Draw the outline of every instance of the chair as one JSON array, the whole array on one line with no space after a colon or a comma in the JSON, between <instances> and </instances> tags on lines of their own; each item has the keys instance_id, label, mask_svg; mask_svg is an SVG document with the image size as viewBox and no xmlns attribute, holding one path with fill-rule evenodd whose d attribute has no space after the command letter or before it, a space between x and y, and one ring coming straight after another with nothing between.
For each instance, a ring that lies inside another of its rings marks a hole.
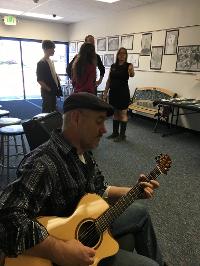
<instances>
[{"instance_id":1,"label":"chair","mask_svg":"<svg viewBox=\"0 0 200 266\"><path fill-rule=\"evenodd\" d=\"M171 106L162 104L158 104L158 111L155 115L156 118L157 116L157 120L156 123L154 127L154 131L156 134L158 126L158 125L160 122L164 122L168 127L169 125L169 119L171 112L172 114L172 110Z\"/></svg>"},{"instance_id":2,"label":"chair","mask_svg":"<svg viewBox=\"0 0 200 266\"><path fill-rule=\"evenodd\" d=\"M9 183L10 179L9 173L10 169L16 169L18 165L11 165L10 160L13 155L17 160L19 155L20 156L25 156L26 154L26 148L24 138L24 131L22 125L8 125L10 126L5 126L0 128L0 140L1 146L0 144L1 154L0 161L1 175L3 172L5 167L7 171L7 180ZM20 145L19 142L17 145L16 137L19 136L21 140L21 141ZM10 151L12 146L16 146L15 147L15 154L12 149L12 154ZM22 149L22 152L19 152L18 149L19 145ZM14 140L14 145L12 143L12 137Z\"/></svg>"}]
</instances>

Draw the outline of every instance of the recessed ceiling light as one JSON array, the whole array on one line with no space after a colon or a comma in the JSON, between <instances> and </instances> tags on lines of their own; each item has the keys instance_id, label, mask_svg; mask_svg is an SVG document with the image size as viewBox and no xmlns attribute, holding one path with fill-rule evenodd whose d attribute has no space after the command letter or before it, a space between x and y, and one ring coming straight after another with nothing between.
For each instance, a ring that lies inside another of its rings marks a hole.
<instances>
[{"instance_id":1,"label":"recessed ceiling light","mask_svg":"<svg viewBox=\"0 0 200 266\"><path fill-rule=\"evenodd\" d=\"M43 14L28 12L24 13L23 12L23 16L38 18L53 20L59 20L63 18L63 17L52 15Z\"/></svg>"},{"instance_id":2,"label":"recessed ceiling light","mask_svg":"<svg viewBox=\"0 0 200 266\"><path fill-rule=\"evenodd\" d=\"M0 13L5 14L16 15L20 15L24 12L23 11L8 9L6 9L0 8Z\"/></svg>"},{"instance_id":3,"label":"recessed ceiling light","mask_svg":"<svg viewBox=\"0 0 200 266\"><path fill-rule=\"evenodd\" d=\"M113 3L121 0L95 0L97 1L109 3Z\"/></svg>"}]
</instances>

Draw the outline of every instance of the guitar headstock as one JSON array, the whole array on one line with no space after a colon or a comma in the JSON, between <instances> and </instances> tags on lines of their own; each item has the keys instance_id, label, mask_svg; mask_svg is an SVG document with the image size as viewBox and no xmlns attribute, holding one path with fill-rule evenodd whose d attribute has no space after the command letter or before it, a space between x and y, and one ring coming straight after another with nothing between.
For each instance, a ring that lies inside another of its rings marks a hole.
<instances>
[{"instance_id":1,"label":"guitar headstock","mask_svg":"<svg viewBox=\"0 0 200 266\"><path fill-rule=\"evenodd\" d=\"M164 174L167 174L168 171L171 166L172 161L170 157L168 156L170 155L164 154L165 155L161 154L160 155L156 157L157 167L159 167L160 171Z\"/></svg>"}]
</instances>

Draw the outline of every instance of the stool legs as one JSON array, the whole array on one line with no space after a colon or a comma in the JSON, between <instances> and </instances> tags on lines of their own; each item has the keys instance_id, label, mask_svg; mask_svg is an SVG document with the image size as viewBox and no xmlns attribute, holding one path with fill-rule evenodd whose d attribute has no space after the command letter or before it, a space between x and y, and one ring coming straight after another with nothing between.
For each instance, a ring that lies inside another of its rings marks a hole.
<instances>
[{"instance_id":1,"label":"stool legs","mask_svg":"<svg viewBox=\"0 0 200 266\"><path fill-rule=\"evenodd\" d=\"M7 182L9 183L10 180L9 175L9 170L10 166L9 161L10 156L9 147L10 140L9 136L7 136L8 140L7 138Z\"/></svg>"},{"instance_id":2,"label":"stool legs","mask_svg":"<svg viewBox=\"0 0 200 266\"><path fill-rule=\"evenodd\" d=\"M26 149L25 142L24 141L24 137L25 136L21 135L21 140L23 152L24 157L25 156L27 152Z\"/></svg>"}]
</instances>

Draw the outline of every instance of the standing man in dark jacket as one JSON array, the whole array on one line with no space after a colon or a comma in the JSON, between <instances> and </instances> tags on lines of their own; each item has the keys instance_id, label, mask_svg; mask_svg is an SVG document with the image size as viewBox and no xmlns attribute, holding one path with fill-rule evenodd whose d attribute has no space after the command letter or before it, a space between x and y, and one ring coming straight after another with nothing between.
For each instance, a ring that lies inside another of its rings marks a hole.
<instances>
[{"instance_id":1,"label":"standing man in dark jacket","mask_svg":"<svg viewBox=\"0 0 200 266\"><path fill-rule=\"evenodd\" d=\"M97 54L96 53L97 59L97 66L99 70L100 74L100 76L98 80L96 80L96 88L100 85L103 79L105 72L105 68L103 64L99 55ZM70 79L72 79L72 74L70 73L72 73L71 69L72 71L72 66L74 61L77 56L77 54L68 65L66 71ZM90 43L94 45L95 47L95 43L94 36L90 35L87 35L85 38L85 42L88 43Z\"/></svg>"},{"instance_id":2,"label":"standing man in dark jacket","mask_svg":"<svg viewBox=\"0 0 200 266\"><path fill-rule=\"evenodd\" d=\"M37 64L37 71L36 69L37 79L38 82L41 86L41 94L43 102L42 103L42 112L44 113L48 113L52 112L56 110L56 97L62 96L61 88L60 86L60 82L57 74L56 73L54 65L50 57L54 55L55 49L55 43L49 40L44 40L42 43L42 48L44 52L44 56Z\"/></svg>"}]
</instances>

